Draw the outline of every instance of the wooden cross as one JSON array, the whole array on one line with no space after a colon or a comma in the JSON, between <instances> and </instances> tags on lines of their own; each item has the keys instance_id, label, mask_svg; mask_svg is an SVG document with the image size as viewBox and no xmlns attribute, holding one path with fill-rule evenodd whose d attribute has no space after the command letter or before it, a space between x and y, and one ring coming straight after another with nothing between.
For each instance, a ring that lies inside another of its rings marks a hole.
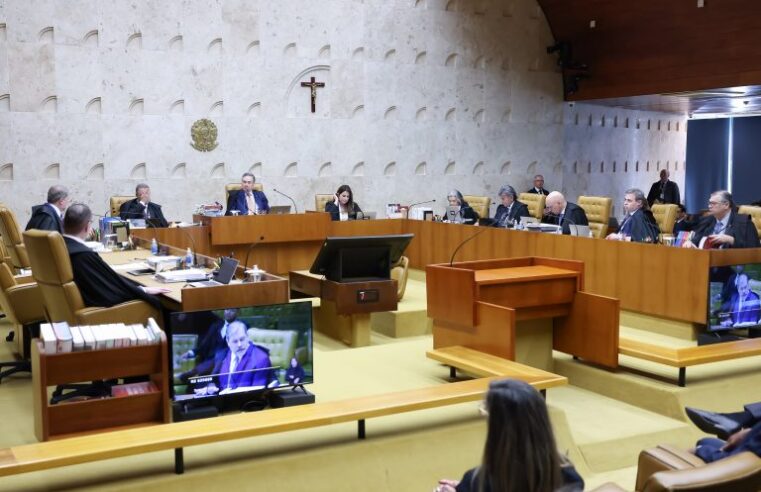
<instances>
[{"instance_id":1,"label":"wooden cross","mask_svg":"<svg viewBox=\"0 0 761 492\"><path fill-rule=\"evenodd\" d=\"M319 86L320 88L325 87L325 83L315 81L315 77L311 77L311 82L301 82L301 87L307 87L311 88L311 112L315 114L316 108L316 102L317 92L316 90Z\"/></svg>"}]
</instances>

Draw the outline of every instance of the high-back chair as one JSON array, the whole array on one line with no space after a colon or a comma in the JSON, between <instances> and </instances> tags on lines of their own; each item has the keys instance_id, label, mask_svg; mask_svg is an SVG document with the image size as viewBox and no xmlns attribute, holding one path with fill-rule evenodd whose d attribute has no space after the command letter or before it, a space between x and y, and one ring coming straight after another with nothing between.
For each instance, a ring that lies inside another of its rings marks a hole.
<instances>
[{"instance_id":1,"label":"high-back chair","mask_svg":"<svg viewBox=\"0 0 761 492\"><path fill-rule=\"evenodd\" d=\"M48 320L55 322L65 321L72 325L92 325L112 323L144 324L149 317L155 318L157 322L162 323L161 313L150 304L142 300L129 301L110 307L86 307L78 287L74 281L71 262L63 237L57 232L51 231L32 230L24 232L24 241L27 246L33 274L41 292Z\"/></svg>"},{"instance_id":2,"label":"high-back chair","mask_svg":"<svg viewBox=\"0 0 761 492\"><path fill-rule=\"evenodd\" d=\"M327 203L335 201L335 194L315 194L315 209L317 212L321 212L325 211L325 207Z\"/></svg>"},{"instance_id":3,"label":"high-back chair","mask_svg":"<svg viewBox=\"0 0 761 492\"><path fill-rule=\"evenodd\" d=\"M0 234L11 259L12 264L14 269L30 268L30 265L26 249L22 238L19 225L14 212L10 209L6 207L0 207Z\"/></svg>"},{"instance_id":4,"label":"high-back chair","mask_svg":"<svg viewBox=\"0 0 761 492\"><path fill-rule=\"evenodd\" d=\"M17 352L23 356L25 360L16 360L8 362L0 362L0 369L9 368L0 371L0 379L13 373L31 370L29 347L29 343L35 334L32 329L34 324L45 321L42 298L36 283L20 283L11 270L9 265L5 263L0 263L0 307L5 314L7 320L20 335L16 338L18 348Z\"/></svg>"},{"instance_id":5,"label":"high-back chair","mask_svg":"<svg viewBox=\"0 0 761 492\"><path fill-rule=\"evenodd\" d=\"M229 197L232 192L240 190L242 188L241 183L230 183L225 185L225 205L229 201ZM254 183L253 188L254 191L263 191L263 185L260 183Z\"/></svg>"},{"instance_id":6,"label":"high-back chair","mask_svg":"<svg viewBox=\"0 0 761 492\"><path fill-rule=\"evenodd\" d=\"M479 216L481 218L488 218L490 214L491 197L486 196L464 195L463 198L470 206Z\"/></svg>"},{"instance_id":7,"label":"high-back chair","mask_svg":"<svg viewBox=\"0 0 761 492\"><path fill-rule=\"evenodd\" d=\"M531 216L541 221L544 214L546 196L542 194L526 193L520 193L518 200L521 202L526 204L529 210Z\"/></svg>"},{"instance_id":8,"label":"high-back chair","mask_svg":"<svg viewBox=\"0 0 761 492\"><path fill-rule=\"evenodd\" d=\"M0 263L4 263L8 264L11 269L13 268L12 260L9 252L5 245L4 241L0 237Z\"/></svg>"},{"instance_id":9,"label":"high-back chair","mask_svg":"<svg viewBox=\"0 0 761 492\"><path fill-rule=\"evenodd\" d=\"M131 200L135 198L135 196L118 195L110 196L109 203L110 213L111 217L118 217L119 215L121 206L126 202Z\"/></svg>"},{"instance_id":10,"label":"high-back chair","mask_svg":"<svg viewBox=\"0 0 761 492\"><path fill-rule=\"evenodd\" d=\"M738 213L742 214L746 214L750 215L760 237L761 237L761 207L757 206L745 205L741 205L738 210Z\"/></svg>"},{"instance_id":11,"label":"high-back chair","mask_svg":"<svg viewBox=\"0 0 761 492\"><path fill-rule=\"evenodd\" d=\"M577 204L584 210L589 223L589 227L595 238L602 238L606 236L612 205L612 198L599 196L579 196Z\"/></svg>"},{"instance_id":12,"label":"high-back chair","mask_svg":"<svg viewBox=\"0 0 761 492\"><path fill-rule=\"evenodd\" d=\"M652 211L662 235L672 235L677 216L678 208L677 204L654 204L652 207Z\"/></svg>"},{"instance_id":13,"label":"high-back chair","mask_svg":"<svg viewBox=\"0 0 761 492\"><path fill-rule=\"evenodd\" d=\"M391 279L397 281L397 300L401 301L404 295L408 278L409 260L407 256L401 256L398 262L391 267L390 274Z\"/></svg>"}]
</instances>

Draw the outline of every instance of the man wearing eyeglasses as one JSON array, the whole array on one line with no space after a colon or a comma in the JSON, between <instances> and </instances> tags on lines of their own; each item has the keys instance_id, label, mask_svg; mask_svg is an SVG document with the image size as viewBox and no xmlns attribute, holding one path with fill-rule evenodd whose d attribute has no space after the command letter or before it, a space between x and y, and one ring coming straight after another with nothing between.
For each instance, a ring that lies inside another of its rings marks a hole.
<instances>
[{"instance_id":1,"label":"man wearing eyeglasses","mask_svg":"<svg viewBox=\"0 0 761 492\"><path fill-rule=\"evenodd\" d=\"M682 247L693 248L698 247L703 249L718 248L744 248L759 247L759 239L756 228L749 215L737 213L730 193L724 189L711 193L708 204L708 215L702 219L695 228L690 241L685 241Z\"/></svg>"}]
</instances>

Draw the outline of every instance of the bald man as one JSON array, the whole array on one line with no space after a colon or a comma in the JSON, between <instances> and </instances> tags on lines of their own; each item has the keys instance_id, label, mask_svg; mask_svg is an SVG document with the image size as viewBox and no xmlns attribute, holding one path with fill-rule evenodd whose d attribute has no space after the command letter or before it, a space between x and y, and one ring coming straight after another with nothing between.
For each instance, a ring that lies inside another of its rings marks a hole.
<instances>
[{"instance_id":1,"label":"bald man","mask_svg":"<svg viewBox=\"0 0 761 492\"><path fill-rule=\"evenodd\" d=\"M553 221L562 227L562 234L570 235L570 225L588 225L588 219L583 209L577 205L566 200L563 194L557 191L553 191L546 197L546 206Z\"/></svg>"},{"instance_id":2,"label":"bald man","mask_svg":"<svg viewBox=\"0 0 761 492\"><path fill-rule=\"evenodd\" d=\"M669 180L670 174L668 170L664 169L660 171L660 180L652 184L651 188L648 194L647 201L651 208L653 204L659 203L672 204L680 204L680 194L678 186L675 182Z\"/></svg>"}]
</instances>

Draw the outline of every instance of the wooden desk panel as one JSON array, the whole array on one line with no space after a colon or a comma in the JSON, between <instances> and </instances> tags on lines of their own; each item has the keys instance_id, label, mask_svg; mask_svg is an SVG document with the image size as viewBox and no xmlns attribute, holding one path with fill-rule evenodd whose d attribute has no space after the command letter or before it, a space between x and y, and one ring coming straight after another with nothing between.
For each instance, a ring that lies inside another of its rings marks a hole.
<instances>
[{"instance_id":1,"label":"wooden desk panel","mask_svg":"<svg viewBox=\"0 0 761 492\"><path fill-rule=\"evenodd\" d=\"M330 216L326 213L309 214L232 216L208 218L211 240L211 244L215 246L257 242L268 243L276 243L306 241L322 241L328 234L328 227L330 223Z\"/></svg>"}]
</instances>

